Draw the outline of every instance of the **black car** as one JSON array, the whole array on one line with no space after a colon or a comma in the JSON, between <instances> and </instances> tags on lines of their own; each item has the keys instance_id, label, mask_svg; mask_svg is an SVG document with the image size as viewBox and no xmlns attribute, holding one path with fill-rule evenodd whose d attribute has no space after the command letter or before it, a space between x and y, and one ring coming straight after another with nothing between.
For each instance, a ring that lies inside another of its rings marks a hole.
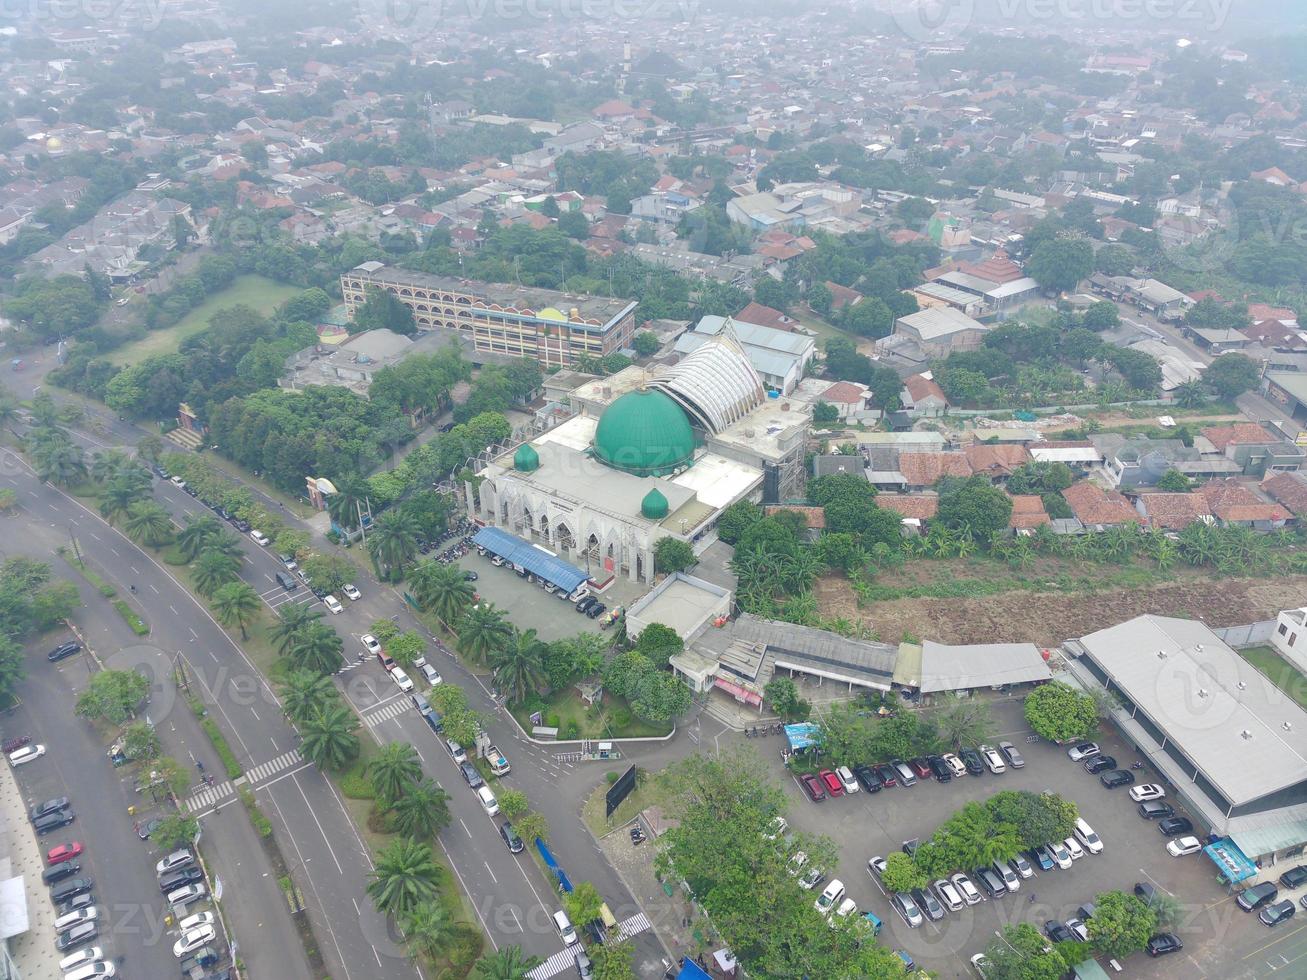
<instances>
[{"instance_id":1,"label":"black car","mask_svg":"<svg viewBox=\"0 0 1307 980\"><path fill-rule=\"evenodd\" d=\"M933 755L927 758L928 765L936 781L942 783L950 782L952 774L947 764L941 756Z\"/></svg>"},{"instance_id":2,"label":"black car","mask_svg":"<svg viewBox=\"0 0 1307 980\"><path fill-rule=\"evenodd\" d=\"M1264 882L1247 888L1237 894L1236 903L1241 909L1247 912L1253 911L1276 900L1278 896L1278 888L1273 882Z\"/></svg>"},{"instance_id":3,"label":"black car","mask_svg":"<svg viewBox=\"0 0 1307 980\"><path fill-rule=\"evenodd\" d=\"M1113 757L1106 755L1099 755L1087 759L1083 764L1084 770L1092 776L1104 771L1116 768L1116 761Z\"/></svg>"},{"instance_id":4,"label":"black car","mask_svg":"<svg viewBox=\"0 0 1307 980\"><path fill-rule=\"evenodd\" d=\"M98 937L98 928L96 922L84 922L75 926L59 936L56 940L56 947L59 952L67 952L94 940Z\"/></svg>"},{"instance_id":5,"label":"black car","mask_svg":"<svg viewBox=\"0 0 1307 980\"><path fill-rule=\"evenodd\" d=\"M95 903L94 896L88 892L77 895L67 901L63 902L56 906L56 911L59 916L91 906Z\"/></svg>"},{"instance_id":6,"label":"black car","mask_svg":"<svg viewBox=\"0 0 1307 980\"><path fill-rule=\"evenodd\" d=\"M524 847L523 843L520 837L512 826L510 822L506 822L500 826L499 831L501 836L511 853L517 854L523 851Z\"/></svg>"},{"instance_id":7,"label":"black car","mask_svg":"<svg viewBox=\"0 0 1307 980\"><path fill-rule=\"evenodd\" d=\"M880 791L883 785L883 781L873 767L865 765L859 765L852 768L853 775L866 793L875 793Z\"/></svg>"},{"instance_id":8,"label":"black car","mask_svg":"<svg viewBox=\"0 0 1307 980\"><path fill-rule=\"evenodd\" d=\"M979 754L975 749L969 748L961 748L958 754L969 774L973 776L979 776L983 774L985 769L983 762Z\"/></svg>"},{"instance_id":9,"label":"black car","mask_svg":"<svg viewBox=\"0 0 1307 980\"><path fill-rule=\"evenodd\" d=\"M70 800L67 796L44 801L31 808L30 813L30 818L34 821L41 817L59 810L67 809L70 805Z\"/></svg>"},{"instance_id":10,"label":"black car","mask_svg":"<svg viewBox=\"0 0 1307 980\"><path fill-rule=\"evenodd\" d=\"M81 867L77 861L68 861L48 867L42 874L42 882L48 886L64 879L80 873Z\"/></svg>"},{"instance_id":11,"label":"black car","mask_svg":"<svg viewBox=\"0 0 1307 980\"><path fill-rule=\"evenodd\" d=\"M239 518L233 518L231 522L238 531L242 533L248 533L252 528L249 522Z\"/></svg>"},{"instance_id":12,"label":"black car","mask_svg":"<svg viewBox=\"0 0 1307 980\"><path fill-rule=\"evenodd\" d=\"M1174 934L1164 933L1149 938L1147 945L1147 951L1150 956L1157 957L1178 951L1183 948L1183 944Z\"/></svg>"},{"instance_id":13,"label":"black car","mask_svg":"<svg viewBox=\"0 0 1307 980\"><path fill-rule=\"evenodd\" d=\"M1258 919L1268 927L1273 927L1294 916L1296 909L1294 902L1290 899L1285 899L1265 907L1259 914Z\"/></svg>"},{"instance_id":14,"label":"black car","mask_svg":"<svg viewBox=\"0 0 1307 980\"><path fill-rule=\"evenodd\" d=\"M76 654L82 650L81 644L75 641L68 641L61 644L48 653L47 658L50 662L56 662Z\"/></svg>"},{"instance_id":15,"label":"black car","mask_svg":"<svg viewBox=\"0 0 1307 980\"><path fill-rule=\"evenodd\" d=\"M601 615L608 610L607 609L606 605L601 602L595 604L586 611L587 617L593 619Z\"/></svg>"},{"instance_id":16,"label":"black car","mask_svg":"<svg viewBox=\"0 0 1307 980\"><path fill-rule=\"evenodd\" d=\"M460 770L462 775L469 787L475 790L484 784L484 780L474 765L469 762L460 763Z\"/></svg>"},{"instance_id":17,"label":"black car","mask_svg":"<svg viewBox=\"0 0 1307 980\"><path fill-rule=\"evenodd\" d=\"M196 866L190 866L166 873L158 877L161 892L166 894L179 888L184 885L202 881L204 877L203 870Z\"/></svg>"},{"instance_id":18,"label":"black car","mask_svg":"<svg viewBox=\"0 0 1307 980\"><path fill-rule=\"evenodd\" d=\"M189 977L195 968L204 968L217 963L220 958L219 954L215 948L206 945L181 961L181 967L182 975Z\"/></svg>"},{"instance_id":19,"label":"black car","mask_svg":"<svg viewBox=\"0 0 1307 980\"><path fill-rule=\"evenodd\" d=\"M473 582L478 580L478 572L471 570L465 570L463 573L463 577L465 581Z\"/></svg>"},{"instance_id":20,"label":"black car","mask_svg":"<svg viewBox=\"0 0 1307 980\"><path fill-rule=\"evenodd\" d=\"M1168 837L1172 837L1192 833L1193 825L1189 819L1181 817L1169 817L1159 821L1158 828L1161 834Z\"/></svg>"},{"instance_id":21,"label":"black car","mask_svg":"<svg viewBox=\"0 0 1307 980\"><path fill-rule=\"evenodd\" d=\"M943 919L945 915L945 911L943 907L930 891L923 889L915 889L911 894L918 907L930 920L937 921Z\"/></svg>"},{"instance_id":22,"label":"black car","mask_svg":"<svg viewBox=\"0 0 1307 980\"><path fill-rule=\"evenodd\" d=\"M1057 920L1047 920L1044 924L1043 928L1044 934L1054 943L1074 941L1075 937L1065 925L1065 924Z\"/></svg>"},{"instance_id":23,"label":"black car","mask_svg":"<svg viewBox=\"0 0 1307 980\"><path fill-rule=\"evenodd\" d=\"M33 827L37 835L43 835L71 824L76 818L71 808L50 813L33 821Z\"/></svg>"},{"instance_id":24,"label":"black car","mask_svg":"<svg viewBox=\"0 0 1307 980\"><path fill-rule=\"evenodd\" d=\"M1140 816L1148 820L1167 818L1174 816L1174 808L1166 802L1157 800L1138 803L1137 809Z\"/></svg>"},{"instance_id":25,"label":"black car","mask_svg":"<svg viewBox=\"0 0 1307 980\"><path fill-rule=\"evenodd\" d=\"M61 903L83 893L90 892L94 884L93 878L88 876L67 880L51 888L50 895L51 901L57 904Z\"/></svg>"},{"instance_id":26,"label":"black car","mask_svg":"<svg viewBox=\"0 0 1307 980\"><path fill-rule=\"evenodd\" d=\"M1143 901L1147 905L1152 905L1156 896L1156 889L1150 882L1137 882L1134 886L1133 890L1136 897Z\"/></svg>"},{"instance_id":27,"label":"black car","mask_svg":"<svg viewBox=\"0 0 1307 980\"><path fill-rule=\"evenodd\" d=\"M1127 770L1115 769L1100 775L1100 781L1104 787L1111 789L1133 784L1135 781L1133 774Z\"/></svg>"},{"instance_id":28,"label":"black car","mask_svg":"<svg viewBox=\"0 0 1307 980\"><path fill-rule=\"evenodd\" d=\"M1279 883L1288 889L1295 889L1307 883L1307 865L1299 865L1288 870L1280 876Z\"/></svg>"},{"instance_id":29,"label":"black car","mask_svg":"<svg viewBox=\"0 0 1307 980\"><path fill-rule=\"evenodd\" d=\"M579 612L587 612L590 607L597 603L598 600L593 596L587 595L578 600L575 604L575 609Z\"/></svg>"},{"instance_id":30,"label":"black car","mask_svg":"<svg viewBox=\"0 0 1307 980\"><path fill-rule=\"evenodd\" d=\"M877 765L873 767L878 776L879 776L884 787L892 787L897 785L897 773L893 766L886 763Z\"/></svg>"}]
</instances>

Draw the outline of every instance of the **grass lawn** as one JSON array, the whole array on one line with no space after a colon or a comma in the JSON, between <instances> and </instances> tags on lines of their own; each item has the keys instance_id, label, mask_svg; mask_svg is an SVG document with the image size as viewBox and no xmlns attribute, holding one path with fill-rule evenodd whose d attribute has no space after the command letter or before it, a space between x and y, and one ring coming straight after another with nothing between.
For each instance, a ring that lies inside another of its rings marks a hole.
<instances>
[{"instance_id":1,"label":"grass lawn","mask_svg":"<svg viewBox=\"0 0 1307 980\"><path fill-rule=\"evenodd\" d=\"M238 276L228 288L209 297L174 326L156 331L111 353L108 358L114 365L125 366L135 364L152 355L172 353L178 349L181 341L207 328L209 319L218 310L240 304L248 305L263 315L271 314L276 307L301 291L296 287L276 282L261 276L249 274Z\"/></svg>"},{"instance_id":2,"label":"grass lawn","mask_svg":"<svg viewBox=\"0 0 1307 980\"><path fill-rule=\"evenodd\" d=\"M1276 686L1301 707L1307 710L1307 677L1279 655L1275 650L1268 646L1258 646L1236 651L1246 660L1260 671Z\"/></svg>"},{"instance_id":3,"label":"grass lawn","mask_svg":"<svg viewBox=\"0 0 1307 980\"><path fill-rule=\"evenodd\" d=\"M858 338L837 327L805 308L796 305L791 315L816 334L816 338L819 344L830 338L850 338L856 343Z\"/></svg>"},{"instance_id":4,"label":"grass lawn","mask_svg":"<svg viewBox=\"0 0 1307 980\"><path fill-rule=\"evenodd\" d=\"M540 709L548 725L552 716L558 716L559 739L567 738L568 721L575 721L579 727L579 738L622 738L653 737L666 735L672 729L668 723L654 724L633 717L629 724L617 729L613 725L613 716L617 707L625 708L625 702L608 694L602 696L600 710L588 709L573 687L551 696ZM536 709L536 701L526 706L512 706L513 714L525 731L531 732L530 712Z\"/></svg>"},{"instance_id":5,"label":"grass lawn","mask_svg":"<svg viewBox=\"0 0 1307 980\"><path fill-rule=\"evenodd\" d=\"M642 769L637 772L637 786L618 807L610 819L605 817L605 797L610 784L606 781L597 787L583 805L581 818L596 837L603 837L614 827L620 826L635 817L637 813L648 807L665 803L666 796L661 786L653 775ZM627 764L623 759L618 764L615 771L624 772Z\"/></svg>"}]
</instances>

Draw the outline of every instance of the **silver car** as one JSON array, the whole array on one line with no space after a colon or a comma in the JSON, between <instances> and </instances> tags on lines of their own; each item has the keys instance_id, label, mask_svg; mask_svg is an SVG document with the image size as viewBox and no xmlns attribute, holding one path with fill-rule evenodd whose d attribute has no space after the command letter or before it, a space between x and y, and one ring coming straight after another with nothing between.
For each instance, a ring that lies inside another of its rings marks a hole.
<instances>
[{"instance_id":1,"label":"silver car","mask_svg":"<svg viewBox=\"0 0 1307 980\"><path fill-rule=\"evenodd\" d=\"M998 748L1007 760L1009 766L1014 769L1022 769L1025 765L1025 761L1013 743L1001 740L998 744Z\"/></svg>"},{"instance_id":2,"label":"silver car","mask_svg":"<svg viewBox=\"0 0 1307 980\"><path fill-rule=\"evenodd\" d=\"M895 892L891 900L893 906L910 928L917 928L923 924L923 915L913 899L909 894L901 892Z\"/></svg>"}]
</instances>

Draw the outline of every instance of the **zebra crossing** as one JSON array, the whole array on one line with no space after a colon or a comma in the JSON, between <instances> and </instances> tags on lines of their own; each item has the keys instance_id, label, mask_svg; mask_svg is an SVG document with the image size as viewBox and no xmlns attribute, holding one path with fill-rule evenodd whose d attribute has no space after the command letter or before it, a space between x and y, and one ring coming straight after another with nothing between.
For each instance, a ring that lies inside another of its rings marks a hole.
<instances>
[{"instance_id":1,"label":"zebra crossing","mask_svg":"<svg viewBox=\"0 0 1307 980\"><path fill-rule=\"evenodd\" d=\"M554 954L533 970L528 973L529 980L548 980L566 970L575 968L575 957L570 947ZM644 931L652 928L652 924L645 913L639 912L616 924L616 938L612 941L624 941Z\"/></svg>"},{"instance_id":2,"label":"zebra crossing","mask_svg":"<svg viewBox=\"0 0 1307 980\"><path fill-rule=\"evenodd\" d=\"M235 788L234 784L228 780L211 787L206 787L193 794L186 800L185 807L186 811L191 814L198 813L211 807L220 801L234 794Z\"/></svg>"},{"instance_id":3,"label":"zebra crossing","mask_svg":"<svg viewBox=\"0 0 1307 980\"><path fill-rule=\"evenodd\" d=\"M382 705L378 710L364 714L365 723L371 728L376 728L381 724L406 712L411 706L408 698L400 697Z\"/></svg>"},{"instance_id":4,"label":"zebra crossing","mask_svg":"<svg viewBox=\"0 0 1307 980\"><path fill-rule=\"evenodd\" d=\"M276 758L246 771L244 779L251 784L257 784L280 772L304 761L302 757L297 750L293 749Z\"/></svg>"}]
</instances>

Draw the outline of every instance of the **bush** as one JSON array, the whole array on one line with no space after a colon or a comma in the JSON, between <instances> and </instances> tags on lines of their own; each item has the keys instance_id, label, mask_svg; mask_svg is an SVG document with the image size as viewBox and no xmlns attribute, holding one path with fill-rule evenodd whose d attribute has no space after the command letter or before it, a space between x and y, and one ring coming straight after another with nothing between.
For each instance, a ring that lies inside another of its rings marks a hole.
<instances>
[{"instance_id":1,"label":"bush","mask_svg":"<svg viewBox=\"0 0 1307 980\"><path fill-rule=\"evenodd\" d=\"M550 713L546 719L546 726L558 729L560 729L561 725L559 715L556 713Z\"/></svg>"},{"instance_id":2,"label":"bush","mask_svg":"<svg viewBox=\"0 0 1307 980\"><path fill-rule=\"evenodd\" d=\"M135 634L140 637L150 634L150 628L131 608L124 599L115 599L112 604Z\"/></svg>"},{"instance_id":3,"label":"bush","mask_svg":"<svg viewBox=\"0 0 1307 980\"><path fill-rule=\"evenodd\" d=\"M619 774L614 771L610 771L605 774L606 782L610 785L614 784L619 779Z\"/></svg>"},{"instance_id":4,"label":"bush","mask_svg":"<svg viewBox=\"0 0 1307 980\"><path fill-rule=\"evenodd\" d=\"M375 796L373 789L361 763L357 762L340 777L340 790L347 798L359 800L372 800Z\"/></svg>"},{"instance_id":5,"label":"bush","mask_svg":"<svg viewBox=\"0 0 1307 980\"><path fill-rule=\"evenodd\" d=\"M564 723L562 737L565 740L574 740L580 737L580 728L578 722L574 719L570 718Z\"/></svg>"},{"instance_id":6,"label":"bush","mask_svg":"<svg viewBox=\"0 0 1307 980\"><path fill-rule=\"evenodd\" d=\"M633 719L632 711L628 707L622 706L614 709L612 713L612 723L615 729L621 730L630 726Z\"/></svg>"},{"instance_id":7,"label":"bush","mask_svg":"<svg viewBox=\"0 0 1307 980\"><path fill-rule=\"evenodd\" d=\"M242 775L242 768L231 749L224 736L211 718L205 717L200 719L201 726L208 736L223 764L228 778L235 779Z\"/></svg>"},{"instance_id":8,"label":"bush","mask_svg":"<svg viewBox=\"0 0 1307 980\"><path fill-rule=\"evenodd\" d=\"M260 837L265 838L270 837L273 831L271 823L258 806L253 791L246 786L242 786L240 792L242 802L252 823Z\"/></svg>"}]
</instances>

